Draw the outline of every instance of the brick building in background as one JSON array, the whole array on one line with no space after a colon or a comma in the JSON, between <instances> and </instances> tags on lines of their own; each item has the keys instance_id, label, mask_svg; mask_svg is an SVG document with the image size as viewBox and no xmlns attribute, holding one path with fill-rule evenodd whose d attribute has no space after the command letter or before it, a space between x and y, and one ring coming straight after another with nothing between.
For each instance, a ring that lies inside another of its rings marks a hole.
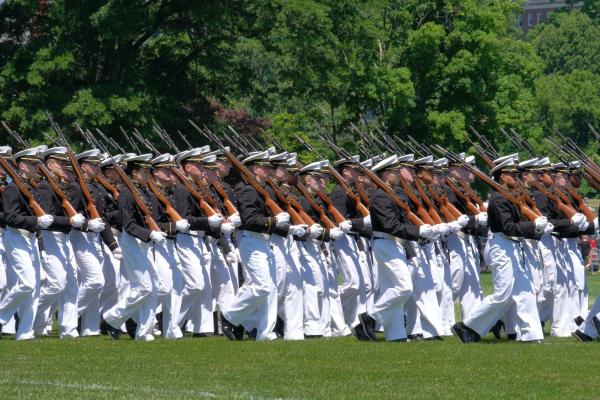
<instances>
[{"instance_id":1,"label":"brick building in background","mask_svg":"<svg viewBox=\"0 0 600 400\"><path fill-rule=\"evenodd\" d=\"M523 13L517 17L517 26L526 33L533 28L539 23L547 19L551 12L555 10L567 7L574 7L569 5L565 1L549 0L526 0L523 5ZM575 7L579 6L579 3L576 3Z\"/></svg>"}]
</instances>

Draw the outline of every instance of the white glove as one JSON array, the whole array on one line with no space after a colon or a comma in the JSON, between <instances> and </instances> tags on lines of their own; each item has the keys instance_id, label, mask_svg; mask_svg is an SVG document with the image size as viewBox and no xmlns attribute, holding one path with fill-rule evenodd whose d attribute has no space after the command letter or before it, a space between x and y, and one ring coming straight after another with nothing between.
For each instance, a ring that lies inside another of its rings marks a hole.
<instances>
[{"instance_id":1,"label":"white glove","mask_svg":"<svg viewBox=\"0 0 600 400\"><path fill-rule=\"evenodd\" d=\"M488 219L488 215L487 212L481 212L475 216L476 222L477 220L478 225L483 226L487 226Z\"/></svg>"},{"instance_id":2,"label":"white glove","mask_svg":"<svg viewBox=\"0 0 600 400\"><path fill-rule=\"evenodd\" d=\"M446 236L451 231L450 226L446 223L441 223L433 226L432 228L436 234L440 235L441 236Z\"/></svg>"},{"instance_id":3,"label":"white glove","mask_svg":"<svg viewBox=\"0 0 600 400\"><path fill-rule=\"evenodd\" d=\"M599 219L600 218L596 217L593 222L594 224L595 230L599 230L600 229L599 224Z\"/></svg>"},{"instance_id":4,"label":"white glove","mask_svg":"<svg viewBox=\"0 0 600 400\"><path fill-rule=\"evenodd\" d=\"M233 223L229 222L226 222L221 225L221 233L226 236L231 236L231 234L235 231L235 227Z\"/></svg>"},{"instance_id":5,"label":"white glove","mask_svg":"<svg viewBox=\"0 0 600 400\"><path fill-rule=\"evenodd\" d=\"M372 224L371 223L371 219L370 214L363 218L363 221L365 228L371 228Z\"/></svg>"},{"instance_id":6,"label":"white glove","mask_svg":"<svg viewBox=\"0 0 600 400\"><path fill-rule=\"evenodd\" d=\"M223 217L219 214L215 214L209 217L208 218L208 222L210 227L212 228L216 228L220 226L223 222Z\"/></svg>"},{"instance_id":7,"label":"white glove","mask_svg":"<svg viewBox=\"0 0 600 400\"><path fill-rule=\"evenodd\" d=\"M544 231L545 227L547 226L548 222L547 218L544 216L540 216L535 219L535 227L536 231Z\"/></svg>"},{"instance_id":8,"label":"white glove","mask_svg":"<svg viewBox=\"0 0 600 400\"><path fill-rule=\"evenodd\" d=\"M105 228L105 224L100 217L89 221L88 225L88 229L93 232L97 232L95 233L102 232Z\"/></svg>"},{"instance_id":9,"label":"white glove","mask_svg":"<svg viewBox=\"0 0 600 400\"><path fill-rule=\"evenodd\" d=\"M546 236L550 235L553 231L554 229L554 225L551 223L549 221L544 230L543 235Z\"/></svg>"},{"instance_id":10,"label":"white glove","mask_svg":"<svg viewBox=\"0 0 600 400\"><path fill-rule=\"evenodd\" d=\"M185 218L175 222L176 229L177 231L185 233L189 231L190 227L190 223Z\"/></svg>"},{"instance_id":11,"label":"white glove","mask_svg":"<svg viewBox=\"0 0 600 400\"><path fill-rule=\"evenodd\" d=\"M166 233L157 231L152 231L150 234L150 240L154 243L161 243L165 241L167 236Z\"/></svg>"},{"instance_id":12,"label":"white glove","mask_svg":"<svg viewBox=\"0 0 600 400\"><path fill-rule=\"evenodd\" d=\"M340 238L344 235L344 232L340 229L336 227L330 230L330 237L332 240L336 240Z\"/></svg>"},{"instance_id":13,"label":"white glove","mask_svg":"<svg viewBox=\"0 0 600 400\"><path fill-rule=\"evenodd\" d=\"M239 213L234 213L229 217L229 221L235 226L233 227L237 227L241 226L241 219Z\"/></svg>"},{"instance_id":14,"label":"white glove","mask_svg":"<svg viewBox=\"0 0 600 400\"><path fill-rule=\"evenodd\" d=\"M71 226L75 228L80 228L85 222L85 218L82 214L78 213L71 217L69 221Z\"/></svg>"},{"instance_id":15,"label":"white glove","mask_svg":"<svg viewBox=\"0 0 600 400\"><path fill-rule=\"evenodd\" d=\"M120 247L116 247L112 252L114 258L118 261L122 260L122 252Z\"/></svg>"},{"instance_id":16,"label":"white glove","mask_svg":"<svg viewBox=\"0 0 600 400\"><path fill-rule=\"evenodd\" d=\"M231 266L233 266L237 267L238 262L238 258L236 253L235 251L231 251L225 255L225 259L227 263Z\"/></svg>"},{"instance_id":17,"label":"white glove","mask_svg":"<svg viewBox=\"0 0 600 400\"><path fill-rule=\"evenodd\" d=\"M290 220L290 217L288 213L287 212L284 212L280 213L275 216L276 222L276 226L280 226L279 227L289 224Z\"/></svg>"},{"instance_id":18,"label":"white glove","mask_svg":"<svg viewBox=\"0 0 600 400\"><path fill-rule=\"evenodd\" d=\"M307 226L305 225L290 225L288 233L292 235L294 235L298 237L302 237L306 235Z\"/></svg>"},{"instance_id":19,"label":"white glove","mask_svg":"<svg viewBox=\"0 0 600 400\"><path fill-rule=\"evenodd\" d=\"M571 218L571 223L575 225L580 225L586 220L585 216L581 213L575 213Z\"/></svg>"},{"instance_id":20,"label":"white glove","mask_svg":"<svg viewBox=\"0 0 600 400\"><path fill-rule=\"evenodd\" d=\"M317 239L321 238L324 232L324 228L319 224L315 223L309 227L309 234L313 239Z\"/></svg>"},{"instance_id":21,"label":"white glove","mask_svg":"<svg viewBox=\"0 0 600 400\"><path fill-rule=\"evenodd\" d=\"M459 232L462 228L462 227L458 221L456 220L449 223L448 223L450 231L450 232L454 233Z\"/></svg>"},{"instance_id":22,"label":"white glove","mask_svg":"<svg viewBox=\"0 0 600 400\"><path fill-rule=\"evenodd\" d=\"M431 225L427 224L424 224L420 226L419 231L419 235L424 238L428 239L434 236L435 234Z\"/></svg>"},{"instance_id":23,"label":"white glove","mask_svg":"<svg viewBox=\"0 0 600 400\"><path fill-rule=\"evenodd\" d=\"M45 229L52 225L54 219L53 215L45 214L37 218L37 220L38 226L43 229Z\"/></svg>"},{"instance_id":24,"label":"white glove","mask_svg":"<svg viewBox=\"0 0 600 400\"><path fill-rule=\"evenodd\" d=\"M589 226L589 222L587 220L583 220L585 221L579 225L579 231L583 231L582 232L587 230Z\"/></svg>"},{"instance_id":25,"label":"white glove","mask_svg":"<svg viewBox=\"0 0 600 400\"><path fill-rule=\"evenodd\" d=\"M468 226L469 221L469 217L468 216L463 214L464 215L460 215L456 221L461 225L461 228L464 228L467 224Z\"/></svg>"},{"instance_id":26,"label":"white glove","mask_svg":"<svg viewBox=\"0 0 600 400\"><path fill-rule=\"evenodd\" d=\"M346 220L339 223L338 227L345 233L347 233L351 231L352 229L352 223L350 220Z\"/></svg>"}]
</instances>

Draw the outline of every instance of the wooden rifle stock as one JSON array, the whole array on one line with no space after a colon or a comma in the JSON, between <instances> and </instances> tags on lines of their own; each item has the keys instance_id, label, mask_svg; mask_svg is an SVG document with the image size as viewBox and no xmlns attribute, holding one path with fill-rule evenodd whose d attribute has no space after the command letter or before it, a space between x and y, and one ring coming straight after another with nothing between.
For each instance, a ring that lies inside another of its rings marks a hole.
<instances>
[{"instance_id":1,"label":"wooden rifle stock","mask_svg":"<svg viewBox=\"0 0 600 400\"><path fill-rule=\"evenodd\" d=\"M36 217L39 217L46 214L46 213L35 199L33 195L25 185L22 180L20 176L16 173L8 163L6 159L0 157L0 165L11 177L13 181L21 193L24 195L28 202L29 207L33 212Z\"/></svg>"},{"instance_id":2,"label":"wooden rifle stock","mask_svg":"<svg viewBox=\"0 0 600 400\"><path fill-rule=\"evenodd\" d=\"M229 216L230 216L237 213L237 209L230 199L227 193L220 183L216 180L212 183L212 185L220 196L221 196L223 204L225 208L228 215Z\"/></svg>"},{"instance_id":3,"label":"wooden rifle stock","mask_svg":"<svg viewBox=\"0 0 600 400\"><path fill-rule=\"evenodd\" d=\"M304 221L292 206L290 201L284 196L277 186L277 185L270 177L267 182L269 184L278 200L286 206L286 210L290 216L290 219L293 225L300 225L304 224Z\"/></svg>"},{"instance_id":4,"label":"wooden rifle stock","mask_svg":"<svg viewBox=\"0 0 600 400\"><path fill-rule=\"evenodd\" d=\"M52 174L43 164L39 164L39 170L46 179L55 193L58 197L61 203L61 206L65 212L66 215L69 219L78 213L71 204L65 194L56 183Z\"/></svg>"},{"instance_id":5,"label":"wooden rifle stock","mask_svg":"<svg viewBox=\"0 0 600 400\"><path fill-rule=\"evenodd\" d=\"M330 198L326 194L321 191L317 191L316 193L319 197L325 204L327 211L333 218L336 224L338 224L346 220L346 219L337 209L334 205Z\"/></svg>"},{"instance_id":6,"label":"wooden rifle stock","mask_svg":"<svg viewBox=\"0 0 600 400\"><path fill-rule=\"evenodd\" d=\"M477 203L480 212L485 212L488 210L487 209L482 200L476 192L468 185L465 182L459 181L458 182L463 189L471 199Z\"/></svg>"},{"instance_id":7,"label":"wooden rifle stock","mask_svg":"<svg viewBox=\"0 0 600 400\"><path fill-rule=\"evenodd\" d=\"M567 184L566 189L567 191L576 202L580 212L585 215L588 222L592 222L597 217L594 213L587 205L581 196L574 188Z\"/></svg>"},{"instance_id":8,"label":"wooden rifle stock","mask_svg":"<svg viewBox=\"0 0 600 400\"><path fill-rule=\"evenodd\" d=\"M112 184L111 184L105 176L101 174L98 174L95 178L106 190L110 192L115 201L117 201L119 196L119 190Z\"/></svg>"},{"instance_id":9,"label":"wooden rifle stock","mask_svg":"<svg viewBox=\"0 0 600 400\"><path fill-rule=\"evenodd\" d=\"M349 197L354 201L357 211L361 216L361 217L365 217L369 215L369 211L367 207L363 204L360 197L356 195L348 185L342 176L329 164L328 169L329 173L334 177L340 186L344 191L347 195ZM330 214L336 218L334 214L330 212Z\"/></svg>"},{"instance_id":10,"label":"wooden rifle stock","mask_svg":"<svg viewBox=\"0 0 600 400\"><path fill-rule=\"evenodd\" d=\"M568 204L563 202L561 198L552 193L548 190L541 184L537 182L533 185L549 199L555 203L557 207L566 217L570 219L573 215L578 212Z\"/></svg>"},{"instance_id":11,"label":"wooden rifle stock","mask_svg":"<svg viewBox=\"0 0 600 400\"><path fill-rule=\"evenodd\" d=\"M423 182L419 178L415 177L415 187L419 193L421 197L427 206L429 215L434 223L437 224L443 223L443 222L434 205L429 197L426 193L423 188Z\"/></svg>"},{"instance_id":12,"label":"wooden rifle stock","mask_svg":"<svg viewBox=\"0 0 600 400\"><path fill-rule=\"evenodd\" d=\"M174 223L183 219L179 213L175 210L169 200L156 185L150 178L147 182L148 187L158 199L162 204L165 210L165 212Z\"/></svg>"},{"instance_id":13,"label":"wooden rifle stock","mask_svg":"<svg viewBox=\"0 0 600 400\"><path fill-rule=\"evenodd\" d=\"M209 217L218 213L209 205L204 197L199 193L182 173L176 168L171 168L171 170L188 191L194 197L198 203L198 205L203 212Z\"/></svg>"},{"instance_id":14,"label":"wooden rifle stock","mask_svg":"<svg viewBox=\"0 0 600 400\"><path fill-rule=\"evenodd\" d=\"M75 173L83 195L86 201L86 208L90 219L97 219L101 218L99 213L96 207L92 196L88 188L85 180L82 173L79 165L76 159L74 154L70 148L67 148L67 155Z\"/></svg>"},{"instance_id":15,"label":"wooden rifle stock","mask_svg":"<svg viewBox=\"0 0 600 400\"><path fill-rule=\"evenodd\" d=\"M365 188L362 182L357 182L356 184L356 188L361 201L363 206L367 213L368 211L369 213L368 207L370 207L370 200L365 190ZM362 216L362 213L359 209L359 211Z\"/></svg>"},{"instance_id":16,"label":"wooden rifle stock","mask_svg":"<svg viewBox=\"0 0 600 400\"><path fill-rule=\"evenodd\" d=\"M424 223L427 224L433 225L434 222L423 206L423 205L419 199L412 191L408 185L404 180L405 179L400 178L400 183L404 191L409 198L417 208L417 214Z\"/></svg>"},{"instance_id":17,"label":"wooden rifle stock","mask_svg":"<svg viewBox=\"0 0 600 400\"><path fill-rule=\"evenodd\" d=\"M336 227L334 223L329 218L326 214L323 208L318 205L314 200L311 195L308 191L302 184L298 182L296 186L309 203L311 207L319 216L320 222L328 229L332 229Z\"/></svg>"},{"instance_id":18,"label":"wooden rifle stock","mask_svg":"<svg viewBox=\"0 0 600 400\"><path fill-rule=\"evenodd\" d=\"M456 196L461 199L465 205L468 211L471 215L477 215L480 211L471 201L471 199L464 193L457 188L451 180L447 179L446 183Z\"/></svg>"}]
</instances>

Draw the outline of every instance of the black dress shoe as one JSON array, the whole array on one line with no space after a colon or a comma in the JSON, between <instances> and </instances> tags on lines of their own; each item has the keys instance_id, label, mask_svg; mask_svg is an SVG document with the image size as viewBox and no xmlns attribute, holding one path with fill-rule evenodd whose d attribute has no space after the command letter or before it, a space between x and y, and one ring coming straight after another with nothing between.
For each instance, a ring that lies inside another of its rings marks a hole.
<instances>
[{"instance_id":1,"label":"black dress shoe","mask_svg":"<svg viewBox=\"0 0 600 400\"><path fill-rule=\"evenodd\" d=\"M572 333L572 336L581 342L590 342L594 341L594 339L586 334L580 331L581 330L576 330L576 331Z\"/></svg>"},{"instance_id":2,"label":"black dress shoe","mask_svg":"<svg viewBox=\"0 0 600 400\"><path fill-rule=\"evenodd\" d=\"M283 319L278 316L277 317L277 318L275 326L273 331L278 337L279 338L283 338L284 336L284 330L285 324Z\"/></svg>"},{"instance_id":3,"label":"black dress shoe","mask_svg":"<svg viewBox=\"0 0 600 400\"><path fill-rule=\"evenodd\" d=\"M125 326L127 334L129 335L131 339L135 339L138 324L131 318L130 318L125 322Z\"/></svg>"},{"instance_id":4,"label":"black dress shoe","mask_svg":"<svg viewBox=\"0 0 600 400\"><path fill-rule=\"evenodd\" d=\"M234 331L238 328L238 327L234 325L230 322L221 314L221 326L225 337L230 340L240 340L242 339L238 337Z\"/></svg>"},{"instance_id":5,"label":"black dress shoe","mask_svg":"<svg viewBox=\"0 0 600 400\"><path fill-rule=\"evenodd\" d=\"M516 333L514 334L507 334L507 339L510 341L515 341L517 339L517 335Z\"/></svg>"},{"instance_id":6,"label":"black dress shoe","mask_svg":"<svg viewBox=\"0 0 600 400\"><path fill-rule=\"evenodd\" d=\"M469 343L476 342L480 341L480 335L476 332L469 328L462 322L459 322L451 327L451 331L460 339L462 343Z\"/></svg>"},{"instance_id":7,"label":"black dress shoe","mask_svg":"<svg viewBox=\"0 0 600 400\"><path fill-rule=\"evenodd\" d=\"M161 332L161 333L165 332L163 330L163 313L161 310L161 312L156 314L156 317L158 328Z\"/></svg>"},{"instance_id":8,"label":"black dress shoe","mask_svg":"<svg viewBox=\"0 0 600 400\"><path fill-rule=\"evenodd\" d=\"M421 334L412 334L407 336L408 341L420 341L424 339L423 335Z\"/></svg>"},{"instance_id":9,"label":"black dress shoe","mask_svg":"<svg viewBox=\"0 0 600 400\"><path fill-rule=\"evenodd\" d=\"M376 342L377 338L374 331L375 327L375 320L365 312L366 313L363 313L358 316L359 320L360 321L365 334L371 340Z\"/></svg>"},{"instance_id":10,"label":"black dress shoe","mask_svg":"<svg viewBox=\"0 0 600 400\"><path fill-rule=\"evenodd\" d=\"M581 325L584 321L584 318L580 316L577 316L574 320L577 326Z\"/></svg>"},{"instance_id":11,"label":"black dress shoe","mask_svg":"<svg viewBox=\"0 0 600 400\"><path fill-rule=\"evenodd\" d=\"M593 324L599 336L600 336L600 321L595 315L592 319Z\"/></svg>"},{"instance_id":12,"label":"black dress shoe","mask_svg":"<svg viewBox=\"0 0 600 400\"><path fill-rule=\"evenodd\" d=\"M501 339L501 330L503 326L503 322L500 320L499 319L496 323L490 330L496 339Z\"/></svg>"},{"instance_id":13,"label":"black dress shoe","mask_svg":"<svg viewBox=\"0 0 600 400\"><path fill-rule=\"evenodd\" d=\"M214 334L212 333L206 333L202 332L200 333L193 333L192 336L194 338L205 338L214 336Z\"/></svg>"},{"instance_id":14,"label":"black dress shoe","mask_svg":"<svg viewBox=\"0 0 600 400\"><path fill-rule=\"evenodd\" d=\"M119 340L120 336L120 330L117 329L113 327L107 321L102 318L101 321L100 325L101 329L105 329L107 333L111 338L115 340Z\"/></svg>"},{"instance_id":15,"label":"black dress shoe","mask_svg":"<svg viewBox=\"0 0 600 400\"><path fill-rule=\"evenodd\" d=\"M424 339L422 340L429 341L443 341L444 339L440 336L436 336L438 335L430 337Z\"/></svg>"},{"instance_id":16,"label":"black dress shoe","mask_svg":"<svg viewBox=\"0 0 600 400\"><path fill-rule=\"evenodd\" d=\"M256 340L257 336L257 328L255 328L250 331L247 331L245 332L250 340Z\"/></svg>"},{"instance_id":17,"label":"black dress shoe","mask_svg":"<svg viewBox=\"0 0 600 400\"><path fill-rule=\"evenodd\" d=\"M361 341L370 341L371 339L366 335L362 326L362 324L358 324L352 330L357 339Z\"/></svg>"},{"instance_id":18,"label":"black dress shoe","mask_svg":"<svg viewBox=\"0 0 600 400\"><path fill-rule=\"evenodd\" d=\"M323 338L323 335L304 335L305 339L316 339Z\"/></svg>"},{"instance_id":19,"label":"black dress shoe","mask_svg":"<svg viewBox=\"0 0 600 400\"><path fill-rule=\"evenodd\" d=\"M407 342L407 338L403 338L401 339L397 339L387 341L389 342Z\"/></svg>"}]
</instances>

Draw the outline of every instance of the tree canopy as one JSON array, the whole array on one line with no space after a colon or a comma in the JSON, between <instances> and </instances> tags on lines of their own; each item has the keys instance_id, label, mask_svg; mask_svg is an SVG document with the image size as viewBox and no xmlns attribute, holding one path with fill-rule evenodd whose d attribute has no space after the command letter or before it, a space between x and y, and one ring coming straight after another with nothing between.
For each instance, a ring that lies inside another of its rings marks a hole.
<instances>
[{"instance_id":1,"label":"tree canopy","mask_svg":"<svg viewBox=\"0 0 600 400\"><path fill-rule=\"evenodd\" d=\"M450 149L464 151L468 146L464 136L469 124L493 140L502 152L510 146L498 133L500 127L512 127L536 146L543 147L542 137L556 129L575 138L582 146L592 149L587 123L600 126L600 36L597 1L586 0L583 11L558 12L525 38L514 23L520 6L511 0L260 0L185 1L181 0L128 0L46 1L8 0L0 5L0 117L33 140L44 141L41 132L51 130L44 111L50 111L65 128L77 123L86 127L98 127L114 138L135 127L157 142L151 128L153 118L169 132L186 131L195 145L206 141L191 131L187 118L217 129L226 122L265 143L273 136L291 150L303 151L295 135L316 139L315 120L338 142L352 150L375 153L348 128L348 123L378 125L400 138L409 134L423 143L436 142ZM330 148L317 142L322 153L333 156Z\"/></svg>"}]
</instances>

